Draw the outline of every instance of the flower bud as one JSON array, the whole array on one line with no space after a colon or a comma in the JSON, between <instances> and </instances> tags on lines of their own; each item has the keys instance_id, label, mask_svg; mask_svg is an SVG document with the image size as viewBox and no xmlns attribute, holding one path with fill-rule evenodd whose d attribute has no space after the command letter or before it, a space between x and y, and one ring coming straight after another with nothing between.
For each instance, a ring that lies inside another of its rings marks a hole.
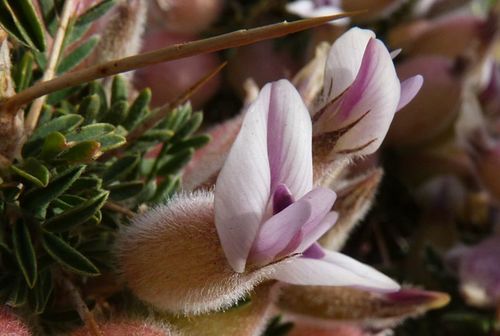
<instances>
[{"instance_id":1,"label":"flower bud","mask_svg":"<svg viewBox=\"0 0 500 336\"><path fill-rule=\"evenodd\" d=\"M444 57L432 56L422 56L401 63L397 68L398 76L403 79L418 73L423 75L425 80L420 92L409 104L396 114L386 138L386 143L395 146L408 146L421 144L430 141L450 128L458 115L463 84L461 73L457 74L452 61Z\"/></svg>"},{"instance_id":2,"label":"flower bud","mask_svg":"<svg viewBox=\"0 0 500 336\"><path fill-rule=\"evenodd\" d=\"M495 307L500 301L500 272L498 267L500 260L500 237L496 235L463 252L463 254L459 259L459 267L460 289L466 301L470 304L477 307Z\"/></svg>"},{"instance_id":3,"label":"flower bud","mask_svg":"<svg viewBox=\"0 0 500 336\"><path fill-rule=\"evenodd\" d=\"M137 70L135 76L134 81L138 89L150 87L153 93L152 98L152 105L157 107L165 104L171 102L185 92L206 74L218 66L221 63L215 54L202 54L195 56L162 63L150 66ZM190 37L171 34L160 31L150 31L144 37L144 42L143 51L150 51L161 48L195 39L195 37ZM195 110L205 103L216 93L220 83L220 77L217 76L212 79L191 97L191 101Z\"/></svg>"},{"instance_id":4,"label":"flower bud","mask_svg":"<svg viewBox=\"0 0 500 336\"><path fill-rule=\"evenodd\" d=\"M111 16L105 24L101 39L95 50L95 52L87 62L87 64L99 64L104 62L129 56L136 54L140 51L145 24L147 9L147 0L129 0L123 1L111 12Z\"/></svg>"},{"instance_id":5,"label":"flower bud","mask_svg":"<svg viewBox=\"0 0 500 336\"><path fill-rule=\"evenodd\" d=\"M172 331L166 326L157 326L145 321L121 320L114 320L105 322L99 323L98 327L102 334L108 336L122 336L126 335L139 336L180 336L180 334ZM81 327L72 332L70 336L92 336L96 334L91 332L85 327Z\"/></svg>"},{"instance_id":6,"label":"flower bud","mask_svg":"<svg viewBox=\"0 0 500 336\"><path fill-rule=\"evenodd\" d=\"M6 305L0 307L0 326L1 334L4 335L27 336L31 335L31 333L27 326L16 316L14 314Z\"/></svg>"},{"instance_id":7,"label":"flower bud","mask_svg":"<svg viewBox=\"0 0 500 336\"><path fill-rule=\"evenodd\" d=\"M230 267L221 246L214 222L213 194L208 192L198 192L190 195L180 195L170 200L168 204L160 206L136 217L129 227L120 232L117 243L117 254L123 276L133 293L139 298L163 310L175 313L198 314L230 307L247 294L267 274L265 269L253 272L237 273Z\"/></svg>"},{"instance_id":8,"label":"flower bud","mask_svg":"<svg viewBox=\"0 0 500 336\"><path fill-rule=\"evenodd\" d=\"M472 147L470 151L470 156L474 164L477 174L486 190L488 190L491 195L498 200L500 200L500 181L499 177L500 165L500 142L491 142L486 139L481 139L481 136L476 136L476 134L471 142Z\"/></svg>"},{"instance_id":9,"label":"flower bud","mask_svg":"<svg viewBox=\"0 0 500 336\"><path fill-rule=\"evenodd\" d=\"M416 30L420 33L413 36L413 38L406 36L405 42L401 41L395 41L397 43L391 43L394 48L404 48L404 54L413 56L420 55L439 55L454 58L469 53L482 44L491 41L491 34L488 27L489 23L482 18L474 15L462 15L460 16L451 16L429 22L424 26L420 24L416 26L414 24L410 24L414 31ZM394 33L391 38L393 42L395 38Z\"/></svg>"},{"instance_id":10,"label":"flower bud","mask_svg":"<svg viewBox=\"0 0 500 336\"><path fill-rule=\"evenodd\" d=\"M200 33L207 29L213 23L217 20L223 10L224 0L151 0L151 9L149 14L151 23L167 30L170 32L188 34L193 34Z\"/></svg>"}]
</instances>

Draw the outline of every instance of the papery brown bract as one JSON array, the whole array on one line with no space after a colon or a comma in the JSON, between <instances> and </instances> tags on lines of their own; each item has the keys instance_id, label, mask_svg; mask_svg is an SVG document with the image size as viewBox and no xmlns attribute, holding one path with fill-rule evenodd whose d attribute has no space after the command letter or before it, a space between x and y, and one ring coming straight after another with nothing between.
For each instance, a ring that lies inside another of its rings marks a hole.
<instances>
[{"instance_id":1,"label":"papery brown bract","mask_svg":"<svg viewBox=\"0 0 500 336\"><path fill-rule=\"evenodd\" d=\"M435 56L422 56L405 61L398 65L397 70L399 77L404 79L416 74L422 74L425 80L421 90L414 100L396 114L390 128L386 139L386 143L396 147L422 144L429 141L443 133L451 126L458 114L463 85L463 71L455 68L456 64L448 58Z\"/></svg>"},{"instance_id":2,"label":"papery brown bract","mask_svg":"<svg viewBox=\"0 0 500 336\"><path fill-rule=\"evenodd\" d=\"M120 232L116 246L117 254L123 277L134 294L139 298L162 310L175 313L188 314L198 314L230 307L243 297L259 282L265 278L267 270L263 269L254 272L236 273L229 265L223 252L214 223L213 193L209 192L199 192L190 195L182 194L173 198L165 205L159 206L135 218L129 227Z\"/></svg>"},{"instance_id":3,"label":"papery brown bract","mask_svg":"<svg viewBox=\"0 0 500 336\"><path fill-rule=\"evenodd\" d=\"M289 320L296 321L300 325L306 325L332 331L340 325L349 325L368 330L381 330L394 327L407 318L421 315L427 311L445 306L450 300L449 296L444 293L427 291L409 288L404 288L397 292L386 294L368 292L354 288L325 287L321 286L284 286L277 306Z\"/></svg>"}]
</instances>

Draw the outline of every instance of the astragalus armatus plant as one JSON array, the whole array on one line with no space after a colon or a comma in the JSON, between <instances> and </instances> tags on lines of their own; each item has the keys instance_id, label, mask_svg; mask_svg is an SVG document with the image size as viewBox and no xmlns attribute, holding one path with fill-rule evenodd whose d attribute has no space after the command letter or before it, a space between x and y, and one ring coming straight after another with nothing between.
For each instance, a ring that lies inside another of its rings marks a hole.
<instances>
[{"instance_id":1,"label":"astragalus armatus plant","mask_svg":"<svg viewBox=\"0 0 500 336\"><path fill-rule=\"evenodd\" d=\"M197 82L167 105L152 109L162 84L136 91L133 75L109 77L152 64L228 49L306 29L352 14L340 14L260 27L171 46L139 55L142 42L154 28L147 14L148 0L62 1L4 0L0 5L0 135L0 299L5 317L0 322L24 334L121 335L244 335L277 334L295 323L294 333L335 333L345 330L367 334L391 328L404 319L444 305L448 299L445 294L401 286L395 280L339 251L354 227L370 208L383 173L379 167L354 174L350 164L356 159L377 151L396 112L417 94L423 81L419 75L401 82L394 71L393 56L372 31L352 27L328 49L327 57L317 57L293 80L277 79L257 88L251 86L242 114L221 128L230 132L221 140L214 131L214 141L195 156L181 180L181 170L211 138L197 132L203 122L202 112L193 112L188 100L215 76L219 82L222 65L199 74ZM181 9L174 2L155 2L154 23L167 11L170 16ZM206 24L214 22L223 5L216 2ZM281 314L283 323L273 316Z\"/></svg>"}]
</instances>

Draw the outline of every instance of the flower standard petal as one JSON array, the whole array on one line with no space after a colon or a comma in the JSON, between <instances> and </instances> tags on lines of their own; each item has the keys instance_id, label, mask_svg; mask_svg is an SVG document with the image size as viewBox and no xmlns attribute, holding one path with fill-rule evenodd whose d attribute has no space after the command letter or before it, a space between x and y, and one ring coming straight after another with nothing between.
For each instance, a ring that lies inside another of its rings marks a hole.
<instances>
[{"instance_id":1,"label":"flower standard petal","mask_svg":"<svg viewBox=\"0 0 500 336\"><path fill-rule=\"evenodd\" d=\"M299 198L312 189L312 128L310 116L299 94L290 82L286 80L281 80L265 86L270 86L270 92L267 134L269 164L271 172L271 193L280 184L286 185L295 198Z\"/></svg>"},{"instance_id":2,"label":"flower standard petal","mask_svg":"<svg viewBox=\"0 0 500 336\"><path fill-rule=\"evenodd\" d=\"M356 28L351 29L335 41L330 50L327 59L325 69L323 95L322 105L343 93L353 82L359 71L365 50L369 40L376 37L373 31Z\"/></svg>"},{"instance_id":3,"label":"flower standard petal","mask_svg":"<svg viewBox=\"0 0 500 336\"><path fill-rule=\"evenodd\" d=\"M388 130L400 100L401 85L395 71L391 56L383 43L379 40L371 39L368 43L359 73L355 81L345 94L333 124L337 127L345 126L357 120L364 115L366 115L342 136L336 144L334 150L339 153L344 152L360 154L369 154L378 149Z\"/></svg>"},{"instance_id":4,"label":"flower standard petal","mask_svg":"<svg viewBox=\"0 0 500 336\"><path fill-rule=\"evenodd\" d=\"M246 114L240 131L230 151L217 180L215 191L215 222L220 241L228 261L232 268L237 272L244 272L247 257L256 236L270 196L271 178L269 166L267 143L267 124L269 103L271 92L271 85L266 85L261 91L257 99L249 108Z\"/></svg>"}]
</instances>

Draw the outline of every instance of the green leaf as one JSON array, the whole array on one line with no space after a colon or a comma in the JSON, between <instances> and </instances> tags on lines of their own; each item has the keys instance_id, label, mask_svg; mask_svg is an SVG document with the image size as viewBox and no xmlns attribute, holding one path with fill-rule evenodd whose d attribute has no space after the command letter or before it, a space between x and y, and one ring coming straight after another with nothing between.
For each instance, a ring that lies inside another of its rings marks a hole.
<instances>
[{"instance_id":1,"label":"green leaf","mask_svg":"<svg viewBox=\"0 0 500 336\"><path fill-rule=\"evenodd\" d=\"M60 154L56 159L64 161L71 164L80 163L87 163L92 161L102 154L101 149L100 151L101 146L99 142L93 141L84 141L76 144Z\"/></svg>"},{"instance_id":2,"label":"green leaf","mask_svg":"<svg viewBox=\"0 0 500 336\"><path fill-rule=\"evenodd\" d=\"M175 134L172 130L168 129L161 130L157 129L147 131L144 135L141 136L140 140L142 141L155 142L155 143L162 142L166 142L170 140Z\"/></svg>"},{"instance_id":3,"label":"green leaf","mask_svg":"<svg viewBox=\"0 0 500 336\"><path fill-rule=\"evenodd\" d=\"M82 275L91 276L96 276L100 274L100 272L94 264L74 248L56 235L47 231L43 231L41 240L44 249L52 258L65 267L74 272Z\"/></svg>"},{"instance_id":4,"label":"green leaf","mask_svg":"<svg viewBox=\"0 0 500 336\"><path fill-rule=\"evenodd\" d=\"M41 21L37 15L34 6L30 0L11 0L10 3L23 27L27 32L36 49L43 52L46 48L45 36Z\"/></svg>"},{"instance_id":5,"label":"green leaf","mask_svg":"<svg viewBox=\"0 0 500 336\"><path fill-rule=\"evenodd\" d=\"M25 281L21 278L17 278L14 283L13 287L10 292L9 302L9 306L10 305L14 307L19 307L24 305L27 301L29 289Z\"/></svg>"},{"instance_id":6,"label":"green leaf","mask_svg":"<svg viewBox=\"0 0 500 336\"><path fill-rule=\"evenodd\" d=\"M133 129L146 114L148 111L148 107L150 103L152 95L151 90L147 88L142 91L139 94L132 104L129 109L128 115L126 119L123 124L128 130Z\"/></svg>"},{"instance_id":7,"label":"green leaf","mask_svg":"<svg viewBox=\"0 0 500 336\"><path fill-rule=\"evenodd\" d=\"M71 188L70 192L74 193L83 192L90 190L100 190L102 186L102 181L100 178L96 177L80 177L79 179L74 182Z\"/></svg>"},{"instance_id":8,"label":"green leaf","mask_svg":"<svg viewBox=\"0 0 500 336\"><path fill-rule=\"evenodd\" d=\"M7 31L21 42L29 47L43 52L46 48L44 34L42 26L33 6L29 0L0 0L0 23L6 31Z\"/></svg>"},{"instance_id":9,"label":"green leaf","mask_svg":"<svg viewBox=\"0 0 500 336\"><path fill-rule=\"evenodd\" d=\"M35 251L27 225L24 223L17 222L14 226L12 234L12 238L14 251L17 262L27 283L30 288L33 288L37 279L37 261Z\"/></svg>"},{"instance_id":10,"label":"green leaf","mask_svg":"<svg viewBox=\"0 0 500 336\"><path fill-rule=\"evenodd\" d=\"M57 68L57 73L60 74L64 73L72 69L82 62L86 57L88 57L97 45L100 39L98 36L93 36L87 40L75 49L61 60Z\"/></svg>"},{"instance_id":11,"label":"green leaf","mask_svg":"<svg viewBox=\"0 0 500 336\"><path fill-rule=\"evenodd\" d=\"M201 125L203 120L203 114L200 112L198 112L193 114L189 121L184 124L176 133L175 138L178 139L183 139L188 136L192 135Z\"/></svg>"},{"instance_id":12,"label":"green leaf","mask_svg":"<svg viewBox=\"0 0 500 336\"><path fill-rule=\"evenodd\" d=\"M100 109L96 119L100 119L99 116L104 116L108 109L107 99L106 92L103 87L99 82L95 81L89 84L89 93L98 95L100 99Z\"/></svg>"},{"instance_id":13,"label":"green leaf","mask_svg":"<svg viewBox=\"0 0 500 336\"><path fill-rule=\"evenodd\" d=\"M112 133L102 137L98 140L101 145L101 151L103 152L117 148L125 144L127 142L126 141L125 137Z\"/></svg>"},{"instance_id":14,"label":"green leaf","mask_svg":"<svg viewBox=\"0 0 500 336\"><path fill-rule=\"evenodd\" d=\"M64 100L77 93L82 89L82 86L73 86L75 87L70 87L63 89L60 90L48 95L47 102L48 104L52 105L56 105L64 102Z\"/></svg>"},{"instance_id":15,"label":"green leaf","mask_svg":"<svg viewBox=\"0 0 500 336\"><path fill-rule=\"evenodd\" d=\"M169 199L175 192L180 185L180 177L174 177L168 176L158 185L157 190L155 196L149 201L154 204L157 203L161 203Z\"/></svg>"},{"instance_id":16,"label":"green leaf","mask_svg":"<svg viewBox=\"0 0 500 336\"><path fill-rule=\"evenodd\" d=\"M33 70L34 57L32 52L27 51L24 54L20 62L16 65L14 75L13 73L13 78L16 85L16 89L18 92L22 91L28 87L31 82L32 78Z\"/></svg>"},{"instance_id":17,"label":"green leaf","mask_svg":"<svg viewBox=\"0 0 500 336\"><path fill-rule=\"evenodd\" d=\"M118 75L113 78L111 90L111 106L121 101L127 101L128 97L128 90L127 81L126 81L124 76L122 75Z\"/></svg>"},{"instance_id":18,"label":"green leaf","mask_svg":"<svg viewBox=\"0 0 500 336\"><path fill-rule=\"evenodd\" d=\"M57 132L65 133L69 132L73 130L80 125L83 121L83 117L75 114L71 114L69 115L65 115L54 119L44 125L39 126L35 131L31 137L30 141L41 139L47 137L50 133Z\"/></svg>"},{"instance_id":19,"label":"green leaf","mask_svg":"<svg viewBox=\"0 0 500 336\"><path fill-rule=\"evenodd\" d=\"M40 314L44 312L54 288L53 283L51 272L47 269L39 273L39 278L35 287L34 290L30 292L29 299L33 310L35 314Z\"/></svg>"},{"instance_id":20,"label":"green leaf","mask_svg":"<svg viewBox=\"0 0 500 336\"><path fill-rule=\"evenodd\" d=\"M33 158L29 158L24 161L21 167L16 166L12 164L11 168L16 174L30 181L40 187L46 187L48 184L50 176L49 170L42 164L37 160Z\"/></svg>"},{"instance_id":21,"label":"green leaf","mask_svg":"<svg viewBox=\"0 0 500 336\"><path fill-rule=\"evenodd\" d=\"M78 109L78 114L82 115L85 119L84 123L89 124L94 123L99 113L101 106L101 100L98 94L93 94L83 99Z\"/></svg>"},{"instance_id":22,"label":"green leaf","mask_svg":"<svg viewBox=\"0 0 500 336\"><path fill-rule=\"evenodd\" d=\"M128 175L132 170L136 168L139 163L140 159L139 155L128 155L121 158L116 161L104 172L103 177L103 182L106 184L119 180Z\"/></svg>"},{"instance_id":23,"label":"green leaf","mask_svg":"<svg viewBox=\"0 0 500 336\"><path fill-rule=\"evenodd\" d=\"M46 209L50 202L57 198L61 195L78 179L85 169L85 166L77 166L71 168L60 174L44 188L37 188L27 193L22 201L22 205L26 210L34 212L36 216L43 218L45 217Z\"/></svg>"},{"instance_id":24,"label":"green leaf","mask_svg":"<svg viewBox=\"0 0 500 336\"><path fill-rule=\"evenodd\" d=\"M107 200L109 193L108 191L104 191L80 205L52 218L42 226L47 230L53 232L64 232L74 228L82 224L91 219Z\"/></svg>"},{"instance_id":25,"label":"green leaf","mask_svg":"<svg viewBox=\"0 0 500 336\"><path fill-rule=\"evenodd\" d=\"M189 103L176 109L160 124L160 128L167 128L176 131L181 127L191 118L192 110Z\"/></svg>"},{"instance_id":26,"label":"green leaf","mask_svg":"<svg viewBox=\"0 0 500 336\"><path fill-rule=\"evenodd\" d=\"M110 198L115 201L120 201L131 198L137 196L141 192L144 187L144 181L132 181L130 182L125 182L112 185L108 187L110 194Z\"/></svg>"},{"instance_id":27,"label":"green leaf","mask_svg":"<svg viewBox=\"0 0 500 336\"><path fill-rule=\"evenodd\" d=\"M116 0L104 0L89 9L76 20L72 25L68 32L67 37L65 42L68 45L80 39L90 27L92 22L105 15L108 10L111 9L116 2Z\"/></svg>"},{"instance_id":28,"label":"green leaf","mask_svg":"<svg viewBox=\"0 0 500 336\"><path fill-rule=\"evenodd\" d=\"M129 107L129 105L127 101L123 100L119 100L113 104L108 112L105 116L103 120L105 122L112 123L110 124L116 125L121 124L126 118L128 113Z\"/></svg>"},{"instance_id":29,"label":"green leaf","mask_svg":"<svg viewBox=\"0 0 500 336\"><path fill-rule=\"evenodd\" d=\"M55 0L38 0L39 6L40 6L43 18L48 31L52 36L54 35L57 29L57 14L56 7L54 1Z\"/></svg>"},{"instance_id":30,"label":"green leaf","mask_svg":"<svg viewBox=\"0 0 500 336\"><path fill-rule=\"evenodd\" d=\"M68 145L65 136L58 132L53 132L46 137L42 146L41 155L42 158L48 160L53 158L63 151L68 148Z\"/></svg>"},{"instance_id":31,"label":"green leaf","mask_svg":"<svg viewBox=\"0 0 500 336\"><path fill-rule=\"evenodd\" d=\"M211 139L210 136L206 135L201 135L199 136L193 137L176 143L168 150L169 154L173 154L185 149L190 148L198 149L209 143Z\"/></svg>"},{"instance_id":32,"label":"green leaf","mask_svg":"<svg viewBox=\"0 0 500 336\"><path fill-rule=\"evenodd\" d=\"M84 126L69 134L68 133L66 137L68 141L93 141L97 140L103 136L111 133L116 129L113 125L105 123L96 123L90 125Z\"/></svg>"},{"instance_id":33,"label":"green leaf","mask_svg":"<svg viewBox=\"0 0 500 336\"><path fill-rule=\"evenodd\" d=\"M163 176L168 175L173 175L178 173L191 159L194 153L194 149L190 148L182 150L175 154L167 158L160 166L157 171L157 175Z\"/></svg>"}]
</instances>

